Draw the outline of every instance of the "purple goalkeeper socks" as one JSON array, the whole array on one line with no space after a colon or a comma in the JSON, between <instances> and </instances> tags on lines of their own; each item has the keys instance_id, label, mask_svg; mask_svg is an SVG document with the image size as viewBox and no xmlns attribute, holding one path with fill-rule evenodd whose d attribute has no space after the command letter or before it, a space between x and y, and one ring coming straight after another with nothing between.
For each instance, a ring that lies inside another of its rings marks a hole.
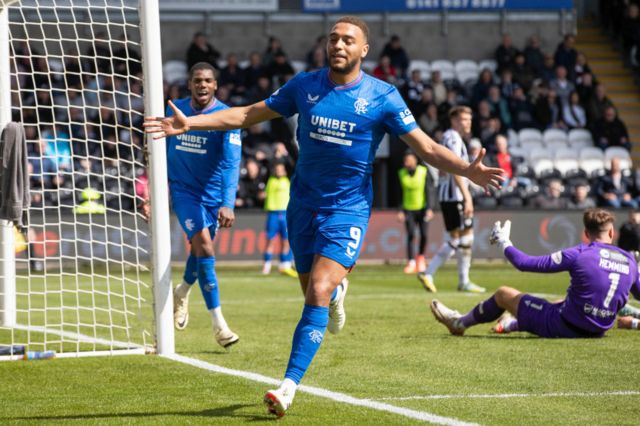
<instances>
[{"instance_id":1,"label":"purple goalkeeper socks","mask_svg":"<svg viewBox=\"0 0 640 426\"><path fill-rule=\"evenodd\" d=\"M492 297L480 303L472 310L460 319L461 324L466 328L481 323L486 323L495 321L501 316L504 310L497 305L494 295Z\"/></svg>"}]
</instances>

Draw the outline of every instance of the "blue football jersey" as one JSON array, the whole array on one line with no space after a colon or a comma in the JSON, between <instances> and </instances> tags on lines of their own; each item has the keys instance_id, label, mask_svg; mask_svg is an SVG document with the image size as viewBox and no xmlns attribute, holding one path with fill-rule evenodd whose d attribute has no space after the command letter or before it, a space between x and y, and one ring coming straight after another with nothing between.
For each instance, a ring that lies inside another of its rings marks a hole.
<instances>
[{"instance_id":1,"label":"blue football jersey","mask_svg":"<svg viewBox=\"0 0 640 426\"><path fill-rule=\"evenodd\" d=\"M417 127L414 118L394 86L363 73L354 81L345 85L337 85L329 79L329 70L325 68L318 71L299 74L275 92L265 102L269 108L285 117L298 113L297 137L299 146L299 157L291 184L291 201L314 210L343 210L362 215L369 216L373 197L371 175L375 153L384 134L404 135Z\"/></svg>"},{"instance_id":2,"label":"blue football jersey","mask_svg":"<svg viewBox=\"0 0 640 426\"><path fill-rule=\"evenodd\" d=\"M169 183L172 195L186 195L194 198L204 205L216 207L234 207L239 175L239 168L241 156L241 139L239 130L231 131L190 131L180 135L167 137L167 154ZM229 108L221 102L214 100L213 105L201 111L194 110L190 97L173 102L186 116L210 113ZM173 110L169 107L166 116L173 116Z\"/></svg>"}]
</instances>

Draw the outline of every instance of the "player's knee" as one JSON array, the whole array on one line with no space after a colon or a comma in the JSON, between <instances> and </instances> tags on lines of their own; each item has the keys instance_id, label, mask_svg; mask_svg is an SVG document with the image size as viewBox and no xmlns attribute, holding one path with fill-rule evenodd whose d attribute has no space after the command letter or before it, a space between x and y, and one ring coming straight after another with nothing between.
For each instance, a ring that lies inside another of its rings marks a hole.
<instances>
[{"instance_id":1,"label":"player's knee","mask_svg":"<svg viewBox=\"0 0 640 426\"><path fill-rule=\"evenodd\" d=\"M192 247L194 254L199 257L211 257L215 255L213 244L208 244L203 241L198 242L193 242Z\"/></svg>"},{"instance_id":2,"label":"player's knee","mask_svg":"<svg viewBox=\"0 0 640 426\"><path fill-rule=\"evenodd\" d=\"M307 302L321 303L323 301L328 301L330 298L334 288L335 287L329 279L323 278L311 278L308 283L306 295Z\"/></svg>"},{"instance_id":3,"label":"player's knee","mask_svg":"<svg viewBox=\"0 0 640 426\"><path fill-rule=\"evenodd\" d=\"M468 234L466 235L462 235L459 240L459 244L458 247L464 250L471 250L473 245L474 239L474 235L472 234Z\"/></svg>"},{"instance_id":4,"label":"player's knee","mask_svg":"<svg viewBox=\"0 0 640 426\"><path fill-rule=\"evenodd\" d=\"M455 250L459 247L460 243L460 240L457 238L450 238L447 242L448 245L454 250Z\"/></svg>"}]
</instances>

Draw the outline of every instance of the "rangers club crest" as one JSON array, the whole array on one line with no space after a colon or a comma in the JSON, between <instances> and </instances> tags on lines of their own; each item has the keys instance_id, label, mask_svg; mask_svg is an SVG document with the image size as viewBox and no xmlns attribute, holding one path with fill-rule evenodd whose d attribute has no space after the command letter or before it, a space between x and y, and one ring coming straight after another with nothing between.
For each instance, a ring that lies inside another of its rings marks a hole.
<instances>
[{"instance_id":1,"label":"rangers club crest","mask_svg":"<svg viewBox=\"0 0 640 426\"><path fill-rule=\"evenodd\" d=\"M355 112L358 114L365 114L367 111L367 107L369 103L366 99L362 98L358 98L355 102L354 104Z\"/></svg>"}]
</instances>

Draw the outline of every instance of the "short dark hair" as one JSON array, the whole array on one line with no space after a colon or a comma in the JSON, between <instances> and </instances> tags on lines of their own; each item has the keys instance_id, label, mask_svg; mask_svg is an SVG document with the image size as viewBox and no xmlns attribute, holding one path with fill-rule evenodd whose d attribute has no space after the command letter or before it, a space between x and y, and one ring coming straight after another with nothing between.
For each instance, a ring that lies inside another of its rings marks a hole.
<instances>
[{"instance_id":1,"label":"short dark hair","mask_svg":"<svg viewBox=\"0 0 640 426\"><path fill-rule=\"evenodd\" d=\"M368 42L369 36L369 30L367 25L363 19L353 16L347 15L340 18L336 21L334 25L340 23L346 23L354 25L360 28L364 35L366 41Z\"/></svg>"},{"instance_id":2,"label":"short dark hair","mask_svg":"<svg viewBox=\"0 0 640 426\"><path fill-rule=\"evenodd\" d=\"M588 235L593 238L608 230L608 225L615 223L615 217L613 213L607 210L596 208L585 210L583 217L583 223Z\"/></svg>"},{"instance_id":3,"label":"short dark hair","mask_svg":"<svg viewBox=\"0 0 640 426\"><path fill-rule=\"evenodd\" d=\"M469 106L459 105L461 106L456 106L450 109L449 114L449 118L451 119L456 118L461 115L465 113L468 114L472 114L472 110Z\"/></svg>"},{"instance_id":4,"label":"short dark hair","mask_svg":"<svg viewBox=\"0 0 640 426\"><path fill-rule=\"evenodd\" d=\"M214 66L209 63L205 62L199 62L195 64L194 64L189 71L189 80L191 80L195 72L201 70L211 70L215 78L216 74L216 70Z\"/></svg>"}]
</instances>

